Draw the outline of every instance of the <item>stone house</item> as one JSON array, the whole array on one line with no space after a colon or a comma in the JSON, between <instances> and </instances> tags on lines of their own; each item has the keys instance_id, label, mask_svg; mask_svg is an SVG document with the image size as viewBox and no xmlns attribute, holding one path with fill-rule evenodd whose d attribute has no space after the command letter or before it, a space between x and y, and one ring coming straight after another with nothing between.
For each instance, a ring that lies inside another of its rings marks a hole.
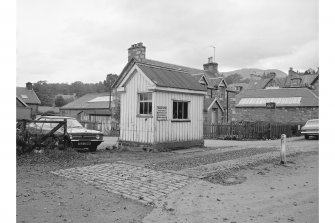
<instances>
[{"instance_id":1,"label":"stone house","mask_svg":"<svg viewBox=\"0 0 335 223\"><path fill-rule=\"evenodd\" d=\"M29 82L27 84L26 82L26 87L16 87L16 97L20 99L22 101L30 108L31 108L31 118L35 118L38 112L38 108L41 104L41 102L40 100L33 89L32 84L33 83Z\"/></svg>"},{"instance_id":2,"label":"stone house","mask_svg":"<svg viewBox=\"0 0 335 223\"><path fill-rule=\"evenodd\" d=\"M287 76L283 87L286 88L309 88L313 90L317 90L318 92L318 83L316 86L315 83L318 82L319 76L319 70L318 70L314 73L303 73L296 71L294 71L292 67L291 67L288 72L288 76Z\"/></svg>"},{"instance_id":3,"label":"stone house","mask_svg":"<svg viewBox=\"0 0 335 223\"><path fill-rule=\"evenodd\" d=\"M277 89L254 89L242 91L241 93L236 95L236 103L233 117L234 121L266 121L270 122L303 124L310 119L315 119L319 117L319 98L312 90L305 88L279 88ZM274 103L274 107L268 108L269 103Z\"/></svg>"}]
</instances>

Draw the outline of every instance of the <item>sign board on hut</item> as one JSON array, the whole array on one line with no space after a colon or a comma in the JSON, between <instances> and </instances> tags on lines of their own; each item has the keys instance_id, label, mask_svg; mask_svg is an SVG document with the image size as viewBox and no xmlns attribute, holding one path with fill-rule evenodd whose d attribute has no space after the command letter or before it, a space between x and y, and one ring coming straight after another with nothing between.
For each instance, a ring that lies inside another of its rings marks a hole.
<instances>
[{"instance_id":1,"label":"sign board on hut","mask_svg":"<svg viewBox=\"0 0 335 223\"><path fill-rule=\"evenodd\" d=\"M276 103L272 102L268 102L267 104L266 102L266 108L269 109L275 109L276 107Z\"/></svg>"},{"instance_id":2,"label":"sign board on hut","mask_svg":"<svg viewBox=\"0 0 335 223\"><path fill-rule=\"evenodd\" d=\"M167 120L167 106L157 106L157 119L158 121Z\"/></svg>"}]
</instances>

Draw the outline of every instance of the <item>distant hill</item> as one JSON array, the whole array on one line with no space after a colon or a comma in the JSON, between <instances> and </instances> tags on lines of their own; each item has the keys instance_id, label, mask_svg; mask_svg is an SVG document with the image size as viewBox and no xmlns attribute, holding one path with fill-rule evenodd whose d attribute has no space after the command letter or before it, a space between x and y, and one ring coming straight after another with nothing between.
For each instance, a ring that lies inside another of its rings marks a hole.
<instances>
[{"instance_id":1,"label":"distant hill","mask_svg":"<svg viewBox=\"0 0 335 223\"><path fill-rule=\"evenodd\" d=\"M276 69L266 69L266 70L254 68L243 68L245 69L240 69L232 71L226 72L220 72L221 75L225 77L226 77L232 74L236 74L236 73L240 75L245 79L246 78L250 78L250 74L253 74L259 76L263 75L265 71L265 74L267 74L271 72L272 72L276 73L276 77L278 78L282 78L287 76L287 74L280 70Z\"/></svg>"}]
</instances>

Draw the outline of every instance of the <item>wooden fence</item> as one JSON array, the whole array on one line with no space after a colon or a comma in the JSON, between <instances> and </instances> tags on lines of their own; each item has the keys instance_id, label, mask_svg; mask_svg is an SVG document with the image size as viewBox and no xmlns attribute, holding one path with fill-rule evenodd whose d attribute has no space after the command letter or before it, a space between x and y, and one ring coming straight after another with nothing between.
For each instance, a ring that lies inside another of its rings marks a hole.
<instances>
[{"instance_id":1,"label":"wooden fence","mask_svg":"<svg viewBox=\"0 0 335 223\"><path fill-rule=\"evenodd\" d=\"M204 138L212 138L235 139L277 139L281 137L281 134L286 134L287 137L297 136L300 135L300 126L302 125L292 124L271 123L267 122L230 122L232 123L216 124L204 125Z\"/></svg>"}]
</instances>

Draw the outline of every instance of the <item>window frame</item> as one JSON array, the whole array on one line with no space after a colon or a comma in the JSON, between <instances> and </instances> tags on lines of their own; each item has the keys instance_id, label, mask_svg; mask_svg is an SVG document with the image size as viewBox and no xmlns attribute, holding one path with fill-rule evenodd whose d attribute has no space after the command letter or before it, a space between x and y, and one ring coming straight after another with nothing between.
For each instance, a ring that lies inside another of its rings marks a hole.
<instances>
[{"instance_id":1,"label":"window frame","mask_svg":"<svg viewBox=\"0 0 335 223\"><path fill-rule=\"evenodd\" d=\"M153 117L153 92L138 92L137 95L137 117ZM149 99L141 99L141 95L150 95L152 96L147 98ZM144 113L145 107L145 103L148 103L148 113ZM141 113L141 103L143 103L143 113ZM151 112L150 110L151 107Z\"/></svg>"},{"instance_id":2,"label":"window frame","mask_svg":"<svg viewBox=\"0 0 335 223\"><path fill-rule=\"evenodd\" d=\"M177 100L173 99L172 102L172 117L171 122L189 122L191 121L190 116L190 105L189 107L190 101L184 100ZM177 103L177 118L174 117L174 104ZM179 106L178 104L180 104L182 103L181 109L182 108L181 114L181 118L178 118L179 114L178 110ZM184 107L186 103L187 107L187 115L185 119L185 111Z\"/></svg>"}]
</instances>

